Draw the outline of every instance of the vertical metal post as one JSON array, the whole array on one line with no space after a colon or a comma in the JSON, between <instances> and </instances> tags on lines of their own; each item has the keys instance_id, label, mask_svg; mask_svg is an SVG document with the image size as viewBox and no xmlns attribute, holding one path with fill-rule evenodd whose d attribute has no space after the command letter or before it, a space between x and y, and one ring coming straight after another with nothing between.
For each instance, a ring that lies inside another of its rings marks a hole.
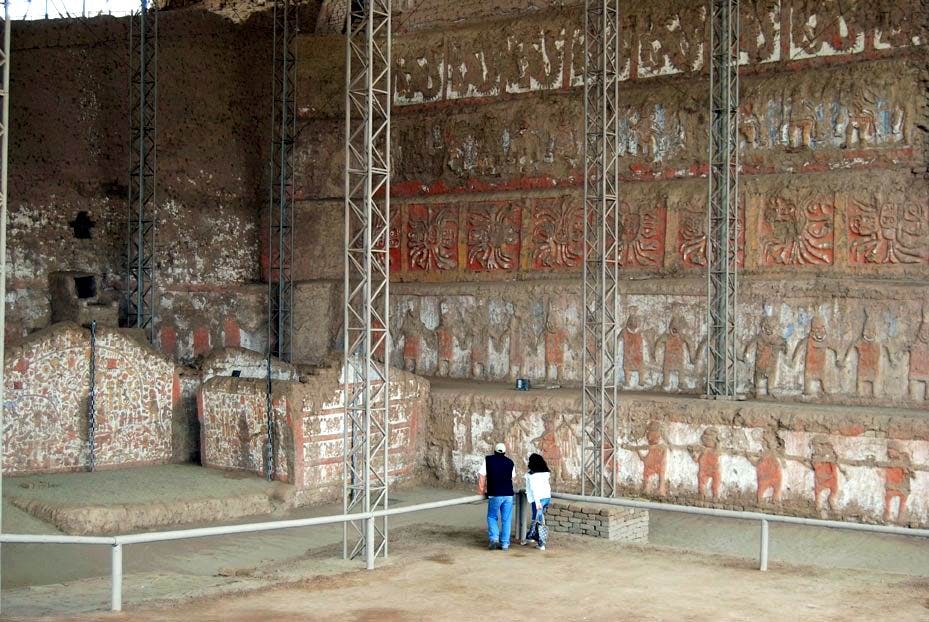
<instances>
[{"instance_id":1,"label":"vertical metal post","mask_svg":"<svg viewBox=\"0 0 929 622\"><path fill-rule=\"evenodd\" d=\"M706 394L712 397L735 398L737 389L736 329L738 284L739 196L738 180L739 48L739 0L710 0L711 7L710 72L709 190L707 236L707 335Z\"/></svg>"},{"instance_id":2,"label":"vertical metal post","mask_svg":"<svg viewBox=\"0 0 929 622\"><path fill-rule=\"evenodd\" d=\"M582 494L609 497L616 494L615 461L618 390L616 375L618 340L617 322L619 310L618 288L619 270L617 247L620 223L619 205L618 110L620 61L619 0L585 0L585 80L584 91L585 147L583 298L584 318L582 440Z\"/></svg>"},{"instance_id":3,"label":"vertical metal post","mask_svg":"<svg viewBox=\"0 0 929 622\"><path fill-rule=\"evenodd\" d=\"M95 422L96 374L96 321L91 321L90 334L89 380L89 387L87 409L87 421L88 429L87 438L88 460L88 467L90 471L95 471Z\"/></svg>"},{"instance_id":4,"label":"vertical metal post","mask_svg":"<svg viewBox=\"0 0 929 622\"><path fill-rule=\"evenodd\" d=\"M149 5L149 0L140 0L140 12L130 20L130 162L129 205L127 236L127 325L143 329L150 342L154 340L154 319L156 310L155 265L156 158L157 114L157 37L158 11Z\"/></svg>"},{"instance_id":5,"label":"vertical metal post","mask_svg":"<svg viewBox=\"0 0 929 622\"><path fill-rule=\"evenodd\" d=\"M768 567L769 541L769 521L763 519L761 522L760 547L759 564L760 571L767 571Z\"/></svg>"},{"instance_id":6,"label":"vertical metal post","mask_svg":"<svg viewBox=\"0 0 929 622\"><path fill-rule=\"evenodd\" d=\"M346 23L345 223L346 229L344 331L344 369L345 403L343 472L345 513L369 512L388 508L389 376L390 343L389 332L389 270L390 175L391 61L391 0L364 0L350 2ZM351 559L363 553L369 560L387 554L388 528L386 516L372 521L369 529L356 520L345 528L344 556Z\"/></svg>"},{"instance_id":7,"label":"vertical metal post","mask_svg":"<svg viewBox=\"0 0 929 622\"><path fill-rule=\"evenodd\" d=\"M2 432L4 428L4 417L5 403L3 397L4 381L3 368L5 332L6 270L7 211L8 203L8 151L10 124L9 120L10 69L11 61L11 22L9 18L9 0L3 0L3 41L1 62L2 66L2 117L0 117L0 499L2 499L2 486L4 455ZM2 533L2 510L0 510L0 533ZM2 599L0 599L0 611L2 611Z\"/></svg>"},{"instance_id":8,"label":"vertical metal post","mask_svg":"<svg viewBox=\"0 0 929 622\"><path fill-rule=\"evenodd\" d=\"M121 544L114 544L111 548L111 611L122 611L122 594L123 572L123 553Z\"/></svg>"}]
</instances>

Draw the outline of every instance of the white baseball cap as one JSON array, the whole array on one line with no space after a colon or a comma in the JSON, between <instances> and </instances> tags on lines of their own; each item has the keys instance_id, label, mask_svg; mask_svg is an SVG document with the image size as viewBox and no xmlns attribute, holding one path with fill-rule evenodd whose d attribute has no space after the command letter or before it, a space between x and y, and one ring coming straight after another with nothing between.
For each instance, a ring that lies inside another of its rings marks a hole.
<instances>
[{"instance_id":1,"label":"white baseball cap","mask_svg":"<svg viewBox=\"0 0 929 622\"><path fill-rule=\"evenodd\" d=\"M505 453L506 451L506 447L504 443L500 442L495 445L495 452L498 453Z\"/></svg>"}]
</instances>

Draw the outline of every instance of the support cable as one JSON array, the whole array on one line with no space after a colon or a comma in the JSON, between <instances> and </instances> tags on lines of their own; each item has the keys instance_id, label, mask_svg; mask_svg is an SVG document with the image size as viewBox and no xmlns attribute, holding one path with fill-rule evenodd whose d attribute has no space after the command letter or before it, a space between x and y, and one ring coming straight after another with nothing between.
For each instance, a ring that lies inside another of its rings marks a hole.
<instances>
[{"instance_id":1,"label":"support cable","mask_svg":"<svg viewBox=\"0 0 929 622\"><path fill-rule=\"evenodd\" d=\"M140 12L130 19L130 161L129 208L127 234L127 325L143 329L150 343L154 341L154 321L156 310L155 272L156 206L157 68L158 11L149 5L149 0L140 0Z\"/></svg>"},{"instance_id":2,"label":"support cable","mask_svg":"<svg viewBox=\"0 0 929 622\"><path fill-rule=\"evenodd\" d=\"M610 497L616 494L615 452L618 398L617 368L618 340L617 322L619 313L618 282L619 277L618 244L620 225L619 202L618 115L620 59L619 0L585 0L585 74L584 97L585 144L583 303L584 311L584 347L582 351L583 385L582 436L582 489L598 496Z\"/></svg>"},{"instance_id":3,"label":"support cable","mask_svg":"<svg viewBox=\"0 0 929 622\"><path fill-rule=\"evenodd\" d=\"M377 511L388 507L389 371L390 346L388 305L389 287L390 156L391 80L391 0L351 0L346 18L346 58L345 195L344 372L345 402L343 479L343 504L345 513ZM369 569L377 556L387 556L388 530L386 517L373 519L366 525L358 521L345 524L343 554L347 559L365 555Z\"/></svg>"},{"instance_id":4,"label":"support cable","mask_svg":"<svg viewBox=\"0 0 929 622\"><path fill-rule=\"evenodd\" d=\"M96 415L96 321L91 321L90 332L89 382L88 400L87 405L87 424L88 428L87 438L88 460L88 467L89 471L94 471L96 466L95 439Z\"/></svg>"},{"instance_id":5,"label":"support cable","mask_svg":"<svg viewBox=\"0 0 929 622\"><path fill-rule=\"evenodd\" d=\"M709 193L707 220L707 317L706 382L705 392L708 397L737 398L737 356L736 333L738 282L739 200L738 118L739 108L739 0L711 0L710 66Z\"/></svg>"}]
</instances>

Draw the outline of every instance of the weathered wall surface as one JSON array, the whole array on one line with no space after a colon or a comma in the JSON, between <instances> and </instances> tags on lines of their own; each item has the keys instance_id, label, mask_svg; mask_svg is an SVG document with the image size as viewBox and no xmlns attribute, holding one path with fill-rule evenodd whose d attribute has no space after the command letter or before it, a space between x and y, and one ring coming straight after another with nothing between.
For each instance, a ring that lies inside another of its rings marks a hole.
<instances>
[{"instance_id":1,"label":"weathered wall surface","mask_svg":"<svg viewBox=\"0 0 929 622\"><path fill-rule=\"evenodd\" d=\"M6 352L4 367L5 424L3 432L4 455L3 472L8 475L85 469L89 463L88 436L88 405L91 347L90 332L73 324L63 323L33 334L22 344ZM102 329L98 332L96 346L95 455L98 468L167 463L173 460L187 460L185 439L175 434L175 428L183 418L183 412L179 411L181 388L175 365L148 346L140 336L125 330Z\"/></svg>"},{"instance_id":2,"label":"weathered wall surface","mask_svg":"<svg viewBox=\"0 0 929 622\"><path fill-rule=\"evenodd\" d=\"M262 26L241 26L204 11L172 11L161 14L159 40L157 236L157 282L162 298L157 321L167 353L186 362L195 358L204 329L209 332L211 345L238 345L264 349L264 294L248 287L259 279L257 206L264 204L265 152L270 141L265 120L270 104L267 84L252 77L263 74L270 57L270 43ZM128 193L128 20L99 18L85 21L16 22L13 35L12 108L7 338L18 339L49 322L49 274L74 270L102 275L106 289L121 290L124 278L121 267ZM231 323L242 331L238 343L224 334ZM79 234L75 228L83 223L87 233Z\"/></svg>"},{"instance_id":3,"label":"weathered wall surface","mask_svg":"<svg viewBox=\"0 0 929 622\"><path fill-rule=\"evenodd\" d=\"M829 407L782 404L716 402L690 398L627 396L621 403L619 444L614 468L623 493L673 502L872 522L922 526L929 524L929 421L906 411L873 408L866 413ZM426 463L438 477L447 481L475 481L482 460L501 439L522 472L529 452L545 454L553 473L553 486L566 491L580 489L581 457L579 449L581 406L577 391L553 390L520 394L500 386L477 388L460 383L435 383L432 390L433 412L429 418Z\"/></svg>"},{"instance_id":4,"label":"weathered wall surface","mask_svg":"<svg viewBox=\"0 0 929 622\"><path fill-rule=\"evenodd\" d=\"M274 382L273 407L275 414L275 447L274 454L276 478L294 485L294 503L301 504L337 498L342 492L344 410L339 369L328 369L307 378L305 382ZM203 465L264 473L266 454L266 387L263 380L214 377L203 385L198 399L202 430ZM391 383L391 404L389 454L391 480L399 482L409 480L418 470L423 454L423 430L429 407L429 382L402 371L395 371Z\"/></svg>"},{"instance_id":5,"label":"weathered wall surface","mask_svg":"<svg viewBox=\"0 0 929 622\"><path fill-rule=\"evenodd\" d=\"M925 180L925 53L915 4L906 2L812 3L797 0L742 3L741 214L740 222L742 390L762 396L857 404L896 404L925 408L929 322L924 321L929 271L929 189ZM391 241L393 362L420 373L479 379L528 378L575 385L580 380L580 281L583 235L583 27L579 3L482 3L455 8L433 1L400 17L415 34L397 36L394 46L393 192ZM620 260L623 272L623 380L629 390L700 391L703 375L706 241L707 27L703 2L663 2L624 7L620 134L622 186ZM341 195L341 118L329 94L308 97L299 144L300 195L332 232L341 230L341 211L330 200ZM299 72L307 94L340 63L335 51L310 58ZM314 257L341 258L341 237L328 235L306 242ZM324 260L299 273L303 279L337 279ZM307 36L302 50L331 39ZM500 9L495 20L480 11Z\"/></svg>"}]
</instances>

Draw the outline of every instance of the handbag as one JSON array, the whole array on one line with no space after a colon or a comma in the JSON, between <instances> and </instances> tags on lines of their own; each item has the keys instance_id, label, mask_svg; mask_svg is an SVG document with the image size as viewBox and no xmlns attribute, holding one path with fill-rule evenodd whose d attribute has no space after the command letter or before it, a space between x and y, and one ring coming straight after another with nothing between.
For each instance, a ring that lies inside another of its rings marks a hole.
<instances>
[{"instance_id":1,"label":"handbag","mask_svg":"<svg viewBox=\"0 0 929 622\"><path fill-rule=\"evenodd\" d=\"M537 538L540 543L544 543L548 540L549 530L545 523L545 516L544 511L538 514L538 518L533 523L533 529Z\"/></svg>"}]
</instances>

